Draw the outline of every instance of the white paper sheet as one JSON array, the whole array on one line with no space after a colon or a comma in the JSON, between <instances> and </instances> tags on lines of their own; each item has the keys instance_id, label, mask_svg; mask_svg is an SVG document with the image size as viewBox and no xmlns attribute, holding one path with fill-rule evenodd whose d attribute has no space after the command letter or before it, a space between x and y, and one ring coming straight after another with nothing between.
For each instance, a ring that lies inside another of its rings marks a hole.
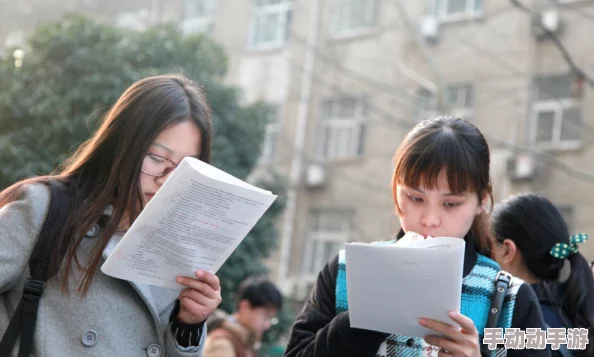
<instances>
[{"instance_id":1,"label":"white paper sheet","mask_svg":"<svg viewBox=\"0 0 594 357\"><path fill-rule=\"evenodd\" d=\"M111 276L140 283L175 288L181 288L175 281L176 275L193 276L196 270L201 269L215 274L277 197L271 193L253 186L205 163L193 158L185 158L171 175L145 208L101 267L102 272Z\"/></svg>"},{"instance_id":2,"label":"white paper sheet","mask_svg":"<svg viewBox=\"0 0 594 357\"><path fill-rule=\"evenodd\" d=\"M437 333L418 324L420 317L433 319L452 324L452 320L447 315L449 311L460 311L462 281L465 243L463 239L451 238L430 238L425 240L386 245L374 245L359 243L345 244L348 301L351 327L361 328L406 336L422 337Z\"/></svg>"}]
</instances>

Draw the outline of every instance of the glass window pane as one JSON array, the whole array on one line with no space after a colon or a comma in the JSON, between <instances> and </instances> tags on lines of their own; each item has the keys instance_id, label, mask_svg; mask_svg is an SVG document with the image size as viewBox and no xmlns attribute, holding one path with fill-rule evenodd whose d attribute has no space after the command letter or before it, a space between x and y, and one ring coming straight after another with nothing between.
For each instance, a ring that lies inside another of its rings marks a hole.
<instances>
[{"instance_id":1,"label":"glass window pane","mask_svg":"<svg viewBox=\"0 0 594 357\"><path fill-rule=\"evenodd\" d=\"M578 108L565 108L562 115L561 136L561 141L572 140L580 140L580 131L582 126L580 119L580 112Z\"/></svg>"},{"instance_id":2,"label":"glass window pane","mask_svg":"<svg viewBox=\"0 0 594 357\"><path fill-rule=\"evenodd\" d=\"M331 158L332 156L331 137L332 139L332 128L328 126L325 126L323 130L322 154L324 157Z\"/></svg>"},{"instance_id":3,"label":"glass window pane","mask_svg":"<svg viewBox=\"0 0 594 357\"><path fill-rule=\"evenodd\" d=\"M465 86L465 90L464 92L465 96L464 101L464 107L469 108L473 106L473 86L470 84L469 84Z\"/></svg>"},{"instance_id":4,"label":"glass window pane","mask_svg":"<svg viewBox=\"0 0 594 357\"><path fill-rule=\"evenodd\" d=\"M334 252L334 248L335 244L332 242L324 242L323 244L323 248L322 261L324 262L323 264L327 262L338 252ZM323 265L320 267L320 271L323 267Z\"/></svg>"},{"instance_id":5,"label":"glass window pane","mask_svg":"<svg viewBox=\"0 0 594 357\"><path fill-rule=\"evenodd\" d=\"M429 90L425 89L421 89L419 92L418 103L419 108L420 108L428 110L433 110L435 106L435 96Z\"/></svg>"},{"instance_id":6,"label":"glass window pane","mask_svg":"<svg viewBox=\"0 0 594 357\"><path fill-rule=\"evenodd\" d=\"M536 142L552 142L553 138L553 130L554 124L555 112L551 111L543 112L538 113L537 122L536 138Z\"/></svg>"},{"instance_id":7,"label":"glass window pane","mask_svg":"<svg viewBox=\"0 0 594 357\"><path fill-rule=\"evenodd\" d=\"M483 0L474 0L474 10L477 11L482 11L483 9Z\"/></svg>"},{"instance_id":8,"label":"glass window pane","mask_svg":"<svg viewBox=\"0 0 594 357\"><path fill-rule=\"evenodd\" d=\"M451 106L457 107L458 105L459 99L460 87L456 86L451 86L448 88L446 88L445 93L445 99L447 104Z\"/></svg>"},{"instance_id":9,"label":"glass window pane","mask_svg":"<svg viewBox=\"0 0 594 357\"><path fill-rule=\"evenodd\" d=\"M321 268L320 266L319 268L320 262L321 250L321 246L320 241L313 241L312 243L313 245L311 263L310 270L308 270L312 273L320 272Z\"/></svg>"},{"instance_id":10,"label":"glass window pane","mask_svg":"<svg viewBox=\"0 0 594 357\"><path fill-rule=\"evenodd\" d=\"M340 118L354 118L355 114L355 102L353 99L349 98L345 98L340 101L340 106L338 116Z\"/></svg>"},{"instance_id":11,"label":"glass window pane","mask_svg":"<svg viewBox=\"0 0 594 357\"><path fill-rule=\"evenodd\" d=\"M355 0L357 1L352 1L351 8L350 24L349 28L354 29L368 27L373 25L375 21L375 6L376 0Z\"/></svg>"},{"instance_id":12,"label":"glass window pane","mask_svg":"<svg viewBox=\"0 0 594 357\"><path fill-rule=\"evenodd\" d=\"M547 100L567 98L571 98L571 90L573 77L568 75L554 75L556 76L551 76L539 78L536 80L537 94L537 100Z\"/></svg>"},{"instance_id":13,"label":"glass window pane","mask_svg":"<svg viewBox=\"0 0 594 357\"><path fill-rule=\"evenodd\" d=\"M466 6L467 0L447 0L447 4L446 11L447 9L447 14L453 14L466 12Z\"/></svg>"}]
</instances>

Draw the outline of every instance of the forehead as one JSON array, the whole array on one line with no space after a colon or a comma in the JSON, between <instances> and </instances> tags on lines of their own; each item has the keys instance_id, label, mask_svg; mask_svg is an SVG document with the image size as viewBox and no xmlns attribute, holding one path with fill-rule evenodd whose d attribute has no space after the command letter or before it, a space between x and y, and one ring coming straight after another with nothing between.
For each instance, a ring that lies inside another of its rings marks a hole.
<instances>
[{"instance_id":1,"label":"forehead","mask_svg":"<svg viewBox=\"0 0 594 357\"><path fill-rule=\"evenodd\" d=\"M201 135L197 126L193 123L189 121L185 121L166 128L160 133L152 144L153 148L158 148L170 154L181 157L190 156L198 156L199 154L201 143Z\"/></svg>"},{"instance_id":2,"label":"forehead","mask_svg":"<svg viewBox=\"0 0 594 357\"><path fill-rule=\"evenodd\" d=\"M404 170L398 182L400 184L415 189L419 189L425 191L437 191L443 193L447 193L462 194L476 191L477 183L472 177L468 177L467 173L456 170L452 170L447 167L441 167L438 169L428 169L422 170L418 168L411 170Z\"/></svg>"}]
</instances>

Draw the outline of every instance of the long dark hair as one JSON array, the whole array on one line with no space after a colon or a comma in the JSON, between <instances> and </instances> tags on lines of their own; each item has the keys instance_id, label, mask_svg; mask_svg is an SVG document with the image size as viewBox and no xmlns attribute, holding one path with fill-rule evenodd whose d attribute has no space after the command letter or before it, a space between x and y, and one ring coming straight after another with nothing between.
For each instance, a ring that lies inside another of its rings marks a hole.
<instances>
[{"instance_id":1,"label":"long dark hair","mask_svg":"<svg viewBox=\"0 0 594 357\"><path fill-rule=\"evenodd\" d=\"M594 323L594 278L587 261L579 252L571 255L564 259L555 258L550 253L551 249L558 243L569 243L570 234L566 223L560 212L548 199L532 194L521 194L509 198L496 205L492 218L492 228L498 242L502 243L506 238L513 241L521 253L523 263L536 278L550 284L556 284L566 259L570 262L571 273L565 282L561 283L564 287L564 295L560 304L554 307L561 309L566 317L570 319L573 328L590 328L590 349L593 341L592 330Z\"/></svg>"},{"instance_id":2,"label":"long dark hair","mask_svg":"<svg viewBox=\"0 0 594 357\"><path fill-rule=\"evenodd\" d=\"M63 291L67 291L73 263L84 272L77 289L86 294L100 261L102 252L124 216L132 223L143 208L142 197L139 186L140 172L142 161L152 143L164 129L185 121L191 121L197 125L201 134L201 146L199 150L199 159L210 163L212 130L210 108L200 87L182 75L162 75L145 78L131 85L122 95L104 117L96 132L52 175L32 178L18 182L0 193L0 207L19 198L25 184L46 183L50 180L62 182L66 189L69 214L65 224L59 229L58 242L51 253L50 270L57 271L60 265L60 250L67 249L63 269L60 273ZM86 233L102 215L106 206L113 205L113 212L103 235L92 250L88 265L81 266L75 253Z\"/></svg>"},{"instance_id":3,"label":"long dark hair","mask_svg":"<svg viewBox=\"0 0 594 357\"><path fill-rule=\"evenodd\" d=\"M462 119L450 117L439 117L426 120L416 125L406 136L397 151L395 157L395 167L392 182L392 192L397 211L400 212L397 199L397 184L403 184L410 187L419 187L421 183L431 189L436 188L439 175L442 170L446 170L449 187L455 193L476 192L480 203L486 194L492 199L492 190L490 182L490 153L488 145L482 133L472 124ZM488 214L483 212L475 218L471 228L478 250L485 255L491 251L491 243Z\"/></svg>"}]
</instances>

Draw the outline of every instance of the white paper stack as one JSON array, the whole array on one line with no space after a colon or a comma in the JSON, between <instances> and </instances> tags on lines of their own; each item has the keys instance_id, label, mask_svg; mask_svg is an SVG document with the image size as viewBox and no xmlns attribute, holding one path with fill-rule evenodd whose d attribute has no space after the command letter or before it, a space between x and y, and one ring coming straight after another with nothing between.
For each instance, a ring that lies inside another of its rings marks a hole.
<instances>
[{"instance_id":1,"label":"white paper stack","mask_svg":"<svg viewBox=\"0 0 594 357\"><path fill-rule=\"evenodd\" d=\"M449 311L460 311L462 281L465 243L463 239L444 237L417 240L409 239L394 244L376 245L360 243L345 244L348 299L351 327L360 328L407 336L421 337L438 334L418 324L418 320L423 317L433 319L452 324L452 320L448 316Z\"/></svg>"}]
</instances>

